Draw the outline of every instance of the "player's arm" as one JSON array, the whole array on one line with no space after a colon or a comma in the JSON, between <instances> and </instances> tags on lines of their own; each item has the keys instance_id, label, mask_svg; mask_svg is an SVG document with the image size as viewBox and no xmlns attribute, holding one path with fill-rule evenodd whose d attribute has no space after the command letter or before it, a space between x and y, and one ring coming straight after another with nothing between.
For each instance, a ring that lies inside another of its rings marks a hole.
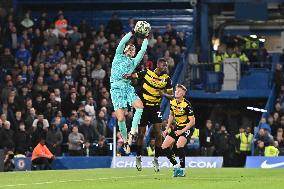
<instances>
[{"instance_id":1,"label":"player's arm","mask_svg":"<svg viewBox=\"0 0 284 189\"><path fill-rule=\"evenodd\" d=\"M125 79L139 79L144 78L145 75L147 71L146 70L144 71L136 72L129 74L124 74L123 77Z\"/></svg>"},{"instance_id":2,"label":"player's arm","mask_svg":"<svg viewBox=\"0 0 284 189\"><path fill-rule=\"evenodd\" d=\"M170 78L168 76L167 81L167 86L166 84L165 89L159 91L159 93L160 95L165 97L169 99L170 100L172 100L174 97L173 89L172 84L172 82Z\"/></svg>"},{"instance_id":3,"label":"player's arm","mask_svg":"<svg viewBox=\"0 0 284 189\"><path fill-rule=\"evenodd\" d=\"M116 54L122 54L124 50L126 43L129 41L133 34L134 33L130 32L126 34L121 40L118 45L116 49Z\"/></svg>"},{"instance_id":4,"label":"player's arm","mask_svg":"<svg viewBox=\"0 0 284 189\"><path fill-rule=\"evenodd\" d=\"M171 92L169 92L165 90L160 90L159 93L160 95L165 97L170 100L172 100L174 97L173 91Z\"/></svg>"},{"instance_id":5,"label":"player's arm","mask_svg":"<svg viewBox=\"0 0 284 189\"><path fill-rule=\"evenodd\" d=\"M145 37L142 44L140 51L139 51L134 59L134 65L135 67L140 63L143 58L143 57L146 52L148 44L148 39Z\"/></svg>"},{"instance_id":6,"label":"player's arm","mask_svg":"<svg viewBox=\"0 0 284 189\"><path fill-rule=\"evenodd\" d=\"M166 129L167 132L172 126L173 120L174 120L174 116L171 110L170 112L167 124Z\"/></svg>"}]
</instances>

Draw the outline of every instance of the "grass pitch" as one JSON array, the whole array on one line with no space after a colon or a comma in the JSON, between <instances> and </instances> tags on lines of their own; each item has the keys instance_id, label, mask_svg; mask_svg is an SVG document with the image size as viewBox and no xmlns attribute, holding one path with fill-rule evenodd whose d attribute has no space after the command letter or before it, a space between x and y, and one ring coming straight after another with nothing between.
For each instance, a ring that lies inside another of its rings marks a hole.
<instances>
[{"instance_id":1,"label":"grass pitch","mask_svg":"<svg viewBox=\"0 0 284 189\"><path fill-rule=\"evenodd\" d=\"M139 172L135 169L100 169L52 171L15 172L7 173L0 173L0 189L62 189L112 189L116 188L125 189L166 189L170 188L177 189L226 189L279 189L284 187L284 169L246 169L242 168L202 169L187 169L187 175L183 178L172 178L172 169L161 169L160 173L155 173L152 169L148 168Z\"/></svg>"}]
</instances>

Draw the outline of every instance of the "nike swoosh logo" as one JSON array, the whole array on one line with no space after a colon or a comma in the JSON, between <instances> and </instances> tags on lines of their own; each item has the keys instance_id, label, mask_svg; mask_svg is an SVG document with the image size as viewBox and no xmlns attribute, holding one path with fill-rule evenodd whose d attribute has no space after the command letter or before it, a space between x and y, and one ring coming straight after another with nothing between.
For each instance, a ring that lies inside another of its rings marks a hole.
<instances>
[{"instance_id":1,"label":"nike swoosh logo","mask_svg":"<svg viewBox=\"0 0 284 189\"><path fill-rule=\"evenodd\" d=\"M284 162L271 164L267 164L267 160L266 160L261 164L261 168L274 168L279 167L284 165Z\"/></svg>"}]
</instances>

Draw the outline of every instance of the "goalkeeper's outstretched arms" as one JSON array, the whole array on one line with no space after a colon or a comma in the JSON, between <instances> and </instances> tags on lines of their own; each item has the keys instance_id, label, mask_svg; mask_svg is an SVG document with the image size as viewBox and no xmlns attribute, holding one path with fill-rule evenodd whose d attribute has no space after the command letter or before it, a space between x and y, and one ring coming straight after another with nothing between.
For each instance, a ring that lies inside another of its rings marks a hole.
<instances>
[{"instance_id":1,"label":"goalkeeper's outstretched arms","mask_svg":"<svg viewBox=\"0 0 284 189\"><path fill-rule=\"evenodd\" d=\"M116 49L116 54L123 54L123 52L125 48L126 43L129 41L132 36L134 32L135 31L130 31L132 32L128 32L121 40L118 45Z\"/></svg>"}]
</instances>

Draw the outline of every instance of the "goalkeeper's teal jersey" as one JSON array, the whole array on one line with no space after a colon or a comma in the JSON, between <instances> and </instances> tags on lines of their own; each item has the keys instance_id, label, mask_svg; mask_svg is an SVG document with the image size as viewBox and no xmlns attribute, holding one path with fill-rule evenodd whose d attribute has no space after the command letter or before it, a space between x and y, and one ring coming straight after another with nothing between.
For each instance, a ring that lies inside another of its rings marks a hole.
<instances>
[{"instance_id":1,"label":"goalkeeper's teal jersey","mask_svg":"<svg viewBox=\"0 0 284 189\"><path fill-rule=\"evenodd\" d=\"M114 58L112 62L111 75L110 79L111 87L117 87L121 86L125 84L130 84L130 80L124 79L123 80L123 75L125 74L129 74L133 72L142 59L147 49L148 41L145 37L140 50L137 54L135 58L130 58L126 56L123 52L126 44L130 39L133 33L129 32L122 38L116 50L116 52Z\"/></svg>"}]
</instances>

